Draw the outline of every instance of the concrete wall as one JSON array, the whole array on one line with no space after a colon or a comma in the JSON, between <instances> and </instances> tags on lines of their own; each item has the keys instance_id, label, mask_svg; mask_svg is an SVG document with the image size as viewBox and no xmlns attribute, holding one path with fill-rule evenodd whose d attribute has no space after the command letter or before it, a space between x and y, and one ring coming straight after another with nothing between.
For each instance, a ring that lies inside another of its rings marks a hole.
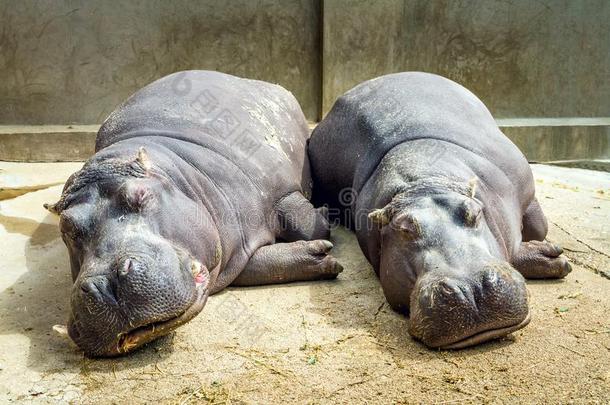
<instances>
[{"instance_id":1,"label":"concrete wall","mask_svg":"<svg viewBox=\"0 0 610 405\"><path fill-rule=\"evenodd\" d=\"M309 119L318 119L320 103L320 2L315 0L268 1L264 0L206 0L202 1L172 0L87 1L83 0L0 0L0 124L98 124L124 99L147 83L172 72L187 69L209 69L278 83L295 93Z\"/></svg>"},{"instance_id":2,"label":"concrete wall","mask_svg":"<svg viewBox=\"0 0 610 405\"><path fill-rule=\"evenodd\" d=\"M308 119L314 121L330 109L336 98L357 83L387 73L411 70L433 71L462 83L480 97L499 120L504 131L531 160L610 158L610 0L253 0L114 0L96 1L74 0L0 0L0 160L82 160L91 154L97 125L121 102L137 89L171 72L187 69L211 69L281 84L296 95Z\"/></svg>"},{"instance_id":3,"label":"concrete wall","mask_svg":"<svg viewBox=\"0 0 610 405\"><path fill-rule=\"evenodd\" d=\"M360 82L386 73L417 70L437 73L459 82L479 96L497 118L530 117L610 117L610 1L606 0L451 0L379 0L374 2L358 0L326 0L323 6L324 23L323 66L323 112L329 110L337 96Z\"/></svg>"}]
</instances>

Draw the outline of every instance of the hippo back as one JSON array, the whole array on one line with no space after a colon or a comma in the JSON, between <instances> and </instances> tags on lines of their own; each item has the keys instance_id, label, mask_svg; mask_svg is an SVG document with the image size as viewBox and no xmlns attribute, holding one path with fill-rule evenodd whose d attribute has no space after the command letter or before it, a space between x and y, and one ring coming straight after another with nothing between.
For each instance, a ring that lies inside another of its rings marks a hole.
<instances>
[{"instance_id":1,"label":"hippo back","mask_svg":"<svg viewBox=\"0 0 610 405\"><path fill-rule=\"evenodd\" d=\"M457 145L491 161L508 176L518 179L528 175L527 161L515 145L500 131L488 110L476 96L455 82L437 75L419 72L406 72L383 76L360 84L339 98L328 115L313 132L310 142L309 151L314 181L319 177L325 180L317 182L326 194L335 195L344 187L354 187L356 191L360 191L381 160L393 147L404 142L421 139L432 139ZM443 153L443 144L439 142L438 155ZM332 173L324 168L337 167ZM431 161L441 156L430 156Z\"/></svg>"},{"instance_id":2,"label":"hippo back","mask_svg":"<svg viewBox=\"0 0 610 405\"><path fill-rule=\"evenodd\" d=\"M96 142L96 152L123 141L139 137L144 145L152 143L161 144L191 162L199 162L202 148L222 159L231 162L258 184L259 188L265 190L275 189L278 184L288 185L289 190L280 190L281 193L303 188L305 193L310 192L309 168L305 153L305 146L309 133L306 121L298 103L291 93L279 86L260 81L245 79L213 71L183 71L161 78L138 91L127 100L106 119L99 131Z\"/></svg>"}]
</instances>

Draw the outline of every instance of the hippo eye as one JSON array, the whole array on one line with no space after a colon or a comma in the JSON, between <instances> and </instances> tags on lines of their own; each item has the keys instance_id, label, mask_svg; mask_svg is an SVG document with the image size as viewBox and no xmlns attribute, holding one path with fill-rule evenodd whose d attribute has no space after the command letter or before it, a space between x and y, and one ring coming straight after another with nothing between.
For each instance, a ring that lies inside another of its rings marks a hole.
<instances>
[{"instance_id":1,"label":"hippo eye","mask_svg":"<svg viewBox=\"0 0 610 405\"><path fill-rule=\"evenodd\" d=\"M83 233L82 229L74 219L70 216L62 216L60 222L60 230L62 234L68 237L73 240L77 240Z\"/></svg>"},{"instance_id":2,"label":"hippo eye","mask_svg":"<svg viewBox=\"0 0 610 405\"><path fill-rule=\"evenodd\" d=\"M121 193L122 201L124 205L131 210L140 211L151 200L152 196L150 189L146 186L142 184L135 184L127 183Z\"/></svg>"},{"instance_id":3,"label":"hippo eye","mask_svg":"<svg viewBox=\"0 0 610 405\"><path fill-rule=\"evenodd\" d=\"M60 224L59 224L61 233L72 240L80 240L86 235L87 231L91 224L90 213L91 206L87 204L78 204L80 205L73 206L62 212L60 219Z\"/></svg>"}]
</instances>

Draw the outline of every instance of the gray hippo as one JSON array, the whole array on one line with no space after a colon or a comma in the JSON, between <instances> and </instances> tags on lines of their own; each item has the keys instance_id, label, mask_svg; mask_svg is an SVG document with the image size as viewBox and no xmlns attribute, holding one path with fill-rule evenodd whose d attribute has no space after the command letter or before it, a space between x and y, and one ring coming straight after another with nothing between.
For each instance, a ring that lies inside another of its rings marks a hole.
<instances>
[{"instance_id":1,"label":"gray hippo","mask_svg":"<svg viewBox=\"0 0 610 405\"><path fill-rule=\"evenodd\" d=\"M67 329L70 338L89 356L112 356L126 353L172 330L196 316L202 309L208 296L230 285L246 286L334 278L343 269L329 253L329 225L323 210L315 210L307 198L311 191L311 181L305 147L310 132L296 99L281 86L210 71L188 71L170 75L154 82L135 93L108 117L98 132L94 156L67 181L59 202L45 207L60 216L60 231L69 252L73 281L70 314Z\"/></svg>"},{"instance_id":2,"label":"gray hippo","mask_svg":"<svg viewBox=\"0 0 610 405\"><path fill-rule=\"evenodd\" d=\"M514 144L501 132L484 104L468 90L452 81L436 75L417 72L408 72L388 75L362 83L338 99L329 114L314 130L308 148L314 183L314 204L327 203L334 209L339 208L356 233L361 248L378 275L386 298L393 309L410 316L409 334L431 347L458 349L502 336L528 325L530 318L525 278L563 278L572 270L560 247L544 241L547 231L547 222L536 198L533 177L527 160Z\"/></svg>"}]
</instances>

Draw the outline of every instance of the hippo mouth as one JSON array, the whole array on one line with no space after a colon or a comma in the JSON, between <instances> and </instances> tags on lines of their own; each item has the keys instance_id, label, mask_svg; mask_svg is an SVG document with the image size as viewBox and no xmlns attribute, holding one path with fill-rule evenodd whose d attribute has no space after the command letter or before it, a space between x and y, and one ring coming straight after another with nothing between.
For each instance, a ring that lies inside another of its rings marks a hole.
<instances>
[{"instance_id":1,"label":"hippo mouth","mask_svg":"<svg viewBox=\"0 0 610 405\"><path fill-rule=\"evenodd\" d=\"M195 277L196 296L192 304L184 311L180 314L169 319L150 323L120 334L115 348L106 355L109 357L123 355L156 339L167 334L191 320L202 311L209 295L210 274L205 266Z\"/></svg>"},{"instance_id":2,"label":"hippo mouth","mask_svg":"<svg viewBox=\"0 0 610 405\"><path fill-rule=\"evenodd\" d=\"M524 320L517 324L511 326L500 328L487 330L476 333L451 344L441 346L438 348L445 350L462 349L471 346L477 345L484 342L504 337L505 336L528 325L531 319L530 313L528 312Z\"/></svg>"}]
</instances>

